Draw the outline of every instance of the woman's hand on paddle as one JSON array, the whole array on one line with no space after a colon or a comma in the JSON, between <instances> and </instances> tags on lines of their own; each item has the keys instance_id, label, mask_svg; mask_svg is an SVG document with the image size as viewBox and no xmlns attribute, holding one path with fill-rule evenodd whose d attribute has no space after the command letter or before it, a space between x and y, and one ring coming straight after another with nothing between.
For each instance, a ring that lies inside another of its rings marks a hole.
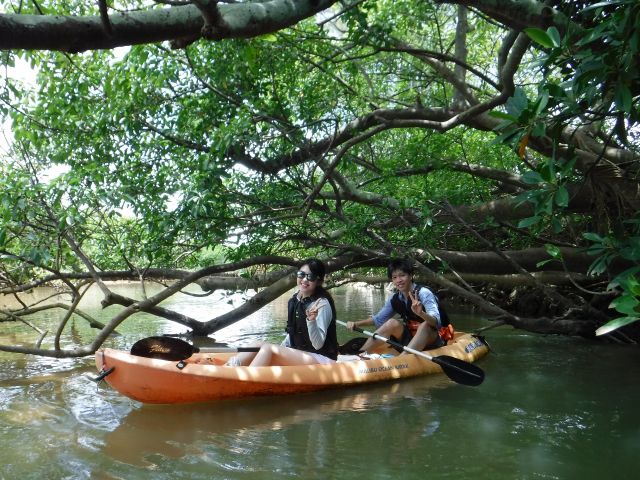
<instances>
[{"instance_id":1,"label":"woman's hand on paddle","mask_svg":"<svg viewBox=\"0 0 640 480\"><path fill-rule=\"evenodd\" d=\"M413 313L419 316L421 316L424 310L422 304L417 296L414 296L413 292L409 292L409 298L411 301L411 308Z\"/></svg>"}]
</instances>

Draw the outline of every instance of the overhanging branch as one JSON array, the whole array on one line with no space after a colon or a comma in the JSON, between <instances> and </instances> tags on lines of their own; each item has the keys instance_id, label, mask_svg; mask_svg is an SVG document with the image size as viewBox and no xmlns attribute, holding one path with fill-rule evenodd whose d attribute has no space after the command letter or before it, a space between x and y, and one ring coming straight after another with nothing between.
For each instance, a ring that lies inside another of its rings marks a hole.
<instances>
[{"instance_id":1,"label":"overhanging branch","mask_svg":"<svg viewBox=\"0 0 640 480\"><path fill-rule=\"evenodd\" d=\"M118 47L161 42L183 38L201 38L204 22L202 12L196 5L187 5L110 14L111 33L105 27L104 17L99 14L93 16L0 14L0 50L49 50L73 53L99 49L112 49ZM220 13L216 23L225 27L207 30L207 38L218 40L225 38L250 38L284 29L332 6L336 0L273 0L262 2L247 2L217 5L216 10ZM201 4L213 3L201 0Z\"/></svg>"}]
</instances>

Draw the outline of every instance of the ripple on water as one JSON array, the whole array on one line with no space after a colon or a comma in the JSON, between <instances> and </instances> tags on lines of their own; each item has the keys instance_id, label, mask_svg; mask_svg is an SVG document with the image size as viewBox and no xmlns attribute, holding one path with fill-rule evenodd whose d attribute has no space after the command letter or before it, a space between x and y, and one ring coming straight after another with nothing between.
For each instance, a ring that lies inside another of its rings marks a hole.
<instances>
[{"instance_id":1,"label":"ripple on water","mask_svg":"<svg viewBox=\"0 0 640 480\"><path fill-rule=\"evenodd\" d=\"M102 431L112 431L120 424L121 420L134 408L135 402L118 395L105 384L98 385L90 379L88 372L77 372L66 379L64 386L64 402L70 410L75 420L80 423Z\"/></svg>"}]
</instances>

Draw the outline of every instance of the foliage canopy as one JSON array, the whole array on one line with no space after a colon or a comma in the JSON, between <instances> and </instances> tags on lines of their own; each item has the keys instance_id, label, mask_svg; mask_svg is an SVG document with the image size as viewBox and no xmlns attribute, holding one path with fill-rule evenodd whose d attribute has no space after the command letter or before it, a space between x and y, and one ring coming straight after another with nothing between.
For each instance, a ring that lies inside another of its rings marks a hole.
<instances>
[{"instance_id":1,"label":"foliage canopy","mask_svg":"<svg viewBox=\"0 0 640 480\"><path fill-rule=\"evenodd\" d=\"M483 300L464 279L482 273L484 283L500 282L504 272L521 275L563 307L562 315L577 311L582 328L570 327L562 333L609 332L640 319L637 282L640 260L638 157L640 6L634 1L582 2L408 1L272 2L182 2L181 6L128 1L109 7L108 22L95 5L78 2L7 3L0 24L12 27L13 36L0 36L5 65L27 60L39 73L34 88L5 77L0 111L13 121L14 150L4 159L0 234L4 291L9 292L45 272L70 283L68 272L86 272L97 282L109 271L185 278L179 268L205 268L207 274L267 263L276 276L260 279L268 297L291 287L272 284L302 258L312 254L328 259L333 272L382 265L389 255L409 255L419 261L424 275L454 271L459 283L437 275L432 280L513 325L539 331L551 329L549 319L523 319ZM540 282L532 272L559 271L572 283L609 281L607 288L592 285L577 304ZM51 15L81 15L89 33L70 44L74 25L62 31L46 22ZM273 9L253 31L240 20L266 4ZM22 37L24 15L37 12L42 26L32 38ZM609 324L609 311L595 311L591 304L601 295L624 317ZM136 11L141 33L132 36L125 22ZM58 165L66 173L45 182L44 174ZM205 334L229 323L206 321ZM484 254L489 263L476 262L473 252Z\"/></svg>"}]
</instances>

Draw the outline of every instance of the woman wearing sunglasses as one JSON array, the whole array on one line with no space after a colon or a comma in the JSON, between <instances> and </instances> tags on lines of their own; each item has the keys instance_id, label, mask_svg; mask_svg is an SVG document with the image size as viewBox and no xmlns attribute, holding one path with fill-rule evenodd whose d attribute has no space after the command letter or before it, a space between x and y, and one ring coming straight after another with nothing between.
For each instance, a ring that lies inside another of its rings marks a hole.
<instances>
[{"instance_id":1,"label":"woman wearing sunglasses","mask_svg":"<svg viewBox=\"0 0 640 480\"><path fill-rule=\"evenodd\" d=\"M313 258L305 260L296 275L298 289L288 303L287 335L281 346L265 343L260 345L260 350L256 353L243 353L231 358L227 364L236 366L245 365L255 366L324 364L332 363L337 359L338 347L336 328L336 310L332 297L322 286L325 274L325 264L321 261Z\"/></svg>"}]
</instances>

